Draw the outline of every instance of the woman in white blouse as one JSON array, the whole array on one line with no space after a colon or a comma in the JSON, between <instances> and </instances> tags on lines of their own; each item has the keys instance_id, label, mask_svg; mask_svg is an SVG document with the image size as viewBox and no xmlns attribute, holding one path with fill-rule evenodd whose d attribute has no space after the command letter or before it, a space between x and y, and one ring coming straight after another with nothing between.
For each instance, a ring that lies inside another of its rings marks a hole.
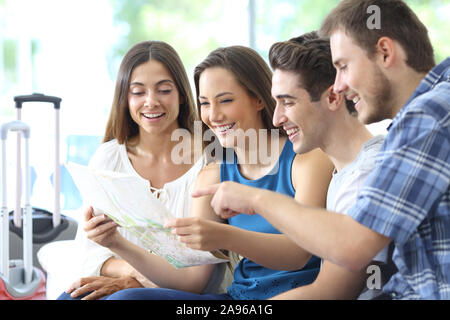
<instances>
[{"instance_id":1,"label":"woman in white blouse","mask_svg":"<svg viewBox=\"0 0 450 320\"><path fill-rule=\"evenodd\" d=\"M190 143L191 147L183 157L186 161L180 164L174 163L172 156L172 149L181 142L171 140L173 132L179 128L190 134L193 142L194 121L197 119L195 105L186 72L178 55L172 47L163 42L147 41L135 45L124 57L120 67L117 79L114 98L103 142L90 162L91 168L135 174L139 179L147 180L150 191L177 217L187 217L189 213L192 188L198 173L205 165L205 159L200 150L194 150L194 143ZM108 249L97 244L87 238L86 232L79 232L76 238L80 241L82 258L80 262L82 278L75 282L59 299L81 298L86 299L97 299L125 288L148 287L156 286L140 274L131 265ZM133 243L142 247L141 241L122 228L118 228L123 237ZM160 267L173 268L164 259L154 256Z\"/></svg>"}]
</instances>

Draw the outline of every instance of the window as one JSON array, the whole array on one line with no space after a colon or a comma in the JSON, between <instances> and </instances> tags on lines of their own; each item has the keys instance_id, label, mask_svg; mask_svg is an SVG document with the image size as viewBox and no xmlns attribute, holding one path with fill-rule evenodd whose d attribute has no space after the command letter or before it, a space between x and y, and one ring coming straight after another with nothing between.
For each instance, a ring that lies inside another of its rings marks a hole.
<instances>
[{"instance_id":1,"label":"window","mask_svg":"<svg viewBox=\"0 0 450 320\"><path fill-rule=\"evenodd\" d=\"M0 0L0 123L15 119L13 96L38 92L61 97L61 162L65 161L68 153L66 141L70 135L102 136L112 100L115 79L119 64L125 52L135 43L150 39L167 41L176 49L184 62L191 81L194 67L211 51L220 46L235 45L252 45L267 61L267 53L272 43L290 38L319 27L322 19L339 0L194 0L94 0ZM37 174L34 197L31 203L45 207L52 204L49 177L52 171L53 147L48 141L53 141L53 121L52 108L43 106L24 106L22 119L30 124L32 140L31 160ZM450 52L449 30L450 0L410 0L409 4L429 28L431 38L436 50L437 61L443 60ZM11 146L9 154L14 154L14 142ZM15 161L15 157L9 157L10 165Z\"/></svg>"}]
</instances>

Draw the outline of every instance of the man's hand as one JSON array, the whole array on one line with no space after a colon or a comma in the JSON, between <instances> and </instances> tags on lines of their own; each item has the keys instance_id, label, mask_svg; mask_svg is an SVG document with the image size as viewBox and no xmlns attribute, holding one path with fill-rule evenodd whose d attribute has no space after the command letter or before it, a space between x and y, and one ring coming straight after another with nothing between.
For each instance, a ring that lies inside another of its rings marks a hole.
<instances>
[{"instance_id":1,"label":"man's hand","mask_svg":"<svg viewBox=\"0 0 450 320\"><path fill-rule=\"evenodd\" d=\"M250 187L235 182L227 181L221 183L208 186L197 190L192 193L192 197L200 197L202 196L213 195L211 202L211 206L217 215L218 215L224 219L227 219L241 213L249 214L251 215L256 213L253 207L252 201L259 192L263 192L263 190Z\"/></svg>"},{"instance_id":2,"label":"man's hand","mask_svg":"<svg viewBox=\"0 0 450 320\"><path fill-rule=\"evenodd\" d=\"M94 276L92 277L82 278L73 283L67 291L66 289L66 293L70 293L72 298L76 298L83 295L88 294L80 300L96 300L101 298L112 294L120 290L131 288L138 288L143 286L133 277L122 277L116 278L101 276Z\"/></svg>"}]
</instances>

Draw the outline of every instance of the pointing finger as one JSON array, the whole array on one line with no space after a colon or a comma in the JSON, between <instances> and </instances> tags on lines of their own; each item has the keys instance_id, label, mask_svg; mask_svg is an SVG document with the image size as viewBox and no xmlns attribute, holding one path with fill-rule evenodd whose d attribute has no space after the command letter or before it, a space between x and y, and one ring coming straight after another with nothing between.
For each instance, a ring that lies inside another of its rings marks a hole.
<instances>
[{"instance_id":1,"label":"pointing finger","mask_svg":"<svg viewBox=\"0 0 450 320\"><path fill-rule=\"evenodd\" d=\"M213 195L216 193L220 186L220 184L215 184L208 186L196 190L190 195L195 198L209 195Z\"/></svg>"},{"instance_id":2,"label":"pointing finger","mask_svg":"<svg viewBox=\"0 0 450 320\"><path fill-rule=\"evenodd\" d=\"M193 218L191 217L187 217L189 218L181 218L169 220L169 221L165 223L164 227L167 228L174 228L188 226L192 224L193 222Z\"/></svg>"}]
</instances>

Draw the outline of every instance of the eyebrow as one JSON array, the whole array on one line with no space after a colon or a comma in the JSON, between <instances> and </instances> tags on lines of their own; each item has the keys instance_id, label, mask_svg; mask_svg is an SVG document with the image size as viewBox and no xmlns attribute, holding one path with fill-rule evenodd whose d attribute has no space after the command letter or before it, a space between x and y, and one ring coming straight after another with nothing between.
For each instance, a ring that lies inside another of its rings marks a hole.
<instances>
[{"instance_id":1,"label":"eyebrow","mask_svg":"<svg viewBox=\"0 0 450 320\"><path fill-rule=\"evenodd\" d=\"M217 98L219 98L223 96L229 94L233 94L230 92L223 92L218 94L214 97ZM207 98L203 96L199 96L199 98L206 99L207 99Z\"/></svg>"},{"instance_id":2,"label":"eyebrow","mask_svg":"<svg viewBox=\"0 0 450 320\"><path fill-rule=\"evenodd\" d=\"M336 66L340 65L342 62L342 58L338 58L335 60L333 60L333 65Z\"/></svg>"},{"instance_id":3,"label":"eyebrow","mask_svg":"<svg viewBox=\"0 0 450 320\"><path fill-rule=\"evenodd\" d=\"M297 99L297 98L288 94L279 94L281 95L277 95L276 98L279 99Z\"/></svg>"},{"instance_id":4,"label":"eyebrow","mask_svg":"<svg viewBox=\"0 0 450 320\"><path fill-rule=\"evenodd\" d=\"M165 83L173 83L171 84L175 83L171 80L169 79L164 79L159 81L155 84L158 85ZM138 82L133 82L129 84L131 85L129 86L133 86L135 85L140 86L144 86L144 83Z\"/></svg>"}]
</instances>

